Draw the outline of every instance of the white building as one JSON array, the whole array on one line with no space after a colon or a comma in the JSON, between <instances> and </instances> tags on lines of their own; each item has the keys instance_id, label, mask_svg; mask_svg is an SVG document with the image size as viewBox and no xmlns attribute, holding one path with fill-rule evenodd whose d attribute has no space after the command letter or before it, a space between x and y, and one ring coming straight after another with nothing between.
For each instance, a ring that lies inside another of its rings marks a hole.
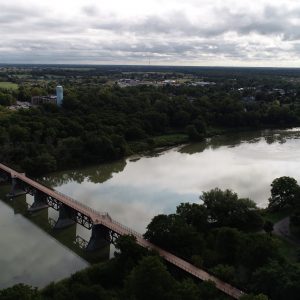
<instances>
[{"instance_id":1,"label":"white building","mask_svg":"<svg viewBox=\"0 0 300 300\"><path fill-rule=\"evenodd\" d=\"M62 104L63 98L63 87L61 86L57 86L56 88L57 104L59 106L63 105Z\"/></svg>"}]
</instances>

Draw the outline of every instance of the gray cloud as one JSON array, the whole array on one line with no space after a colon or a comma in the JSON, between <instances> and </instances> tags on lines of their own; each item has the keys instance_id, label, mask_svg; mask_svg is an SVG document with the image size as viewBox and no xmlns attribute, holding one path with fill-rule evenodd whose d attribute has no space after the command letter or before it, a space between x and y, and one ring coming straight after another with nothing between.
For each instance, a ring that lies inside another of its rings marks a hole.
<instances>
[{"instance_id":1,"label":"gray cloud","mask_svg":"<svg viewBox=\"0 0 300 300\"><path fill-rule=\"evenodd\" d=\"M24 5L4 5L0 12L0 33L2 37L2 42L0 46L0 62L46 62L99 63L104 62L131 63L141 63L150 55L156 63L161 63L173 61L174 63L187 62L193 63L211 61L222 63L228 61L243 61L274 60L281 59L285 56L291 58L300 60L300 5L293 7L277 5L275 0L273 5L261 5L253 10L248 10L246 5L238 10L222 5L207 8L207 17L201 10L189 11L171 7L168 11L160 14L150 13L138 14L134 17L105 9L91 2L78 7L78 12L73 15L56 14L42 6L29 7Z\"/></svg>"}]
</instances>

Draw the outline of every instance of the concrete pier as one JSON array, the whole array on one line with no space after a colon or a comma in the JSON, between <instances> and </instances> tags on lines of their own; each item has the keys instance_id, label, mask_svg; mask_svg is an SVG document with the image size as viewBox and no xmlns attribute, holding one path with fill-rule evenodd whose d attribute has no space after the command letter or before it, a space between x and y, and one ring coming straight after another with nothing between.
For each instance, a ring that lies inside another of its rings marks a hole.
<instances>
[{"instance_id":1,"label":"concrete pier","mask_svg":"<svg viewBox=\"0 0 300 300\"><path fill-rule=\"evenodd\" d=\"M59 217L54 227L54 229L62 229L70 226L75 224L76 223L75 218L75 213L73 209L64 204L62 204L59 210Z\"/></svg>"},{"instance_id":2,"label":"concrete pier","mask_svg":"<svg viewBox=\"0 0 300 300\"><path fill-rule=\"evenodd\" d=\"M94 225L93 224L91 237L88 244L86 248L87 251L94 251L105 247L109 245L110 244L109 237L109 229L106 227L100 224L96 224L98 225Z\"/></svg>"},{"instance_id":3,"label":"concrete pier","mask_svg":"<svg viewBox=\"0 0 300 300\"><path fill-rule=\"evenodd\" d=\"M37 190L34 196L34 201L32 205L28 209L29 212L33 212L41 210L49 207L47 201L47 195Z\"/></svg>"}]
</instances>

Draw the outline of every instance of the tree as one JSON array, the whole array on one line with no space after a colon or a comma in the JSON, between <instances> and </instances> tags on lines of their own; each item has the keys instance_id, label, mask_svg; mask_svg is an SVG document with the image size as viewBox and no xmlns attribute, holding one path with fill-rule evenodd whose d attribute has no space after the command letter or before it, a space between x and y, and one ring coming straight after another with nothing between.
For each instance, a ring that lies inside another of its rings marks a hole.
<instances>
[{"instance_id":1,"label":"tree","mask_svg":"<svg viewBox=\"0 0 300 300\"><path fill-rule=\"evenodd\" d=\"M132 235L123 235L125 236L120 236L117 240L115 246L117 250L117 252L115 252L115 257L119 259L123 259L125 260L131 258L137 261L144 255L146 254L146 250L140 246L136 243L136 238Z\"/></svg>"},{"instance_id":2,"label":"tree","mask_svg":"<svg viewBox=\"0 0 300 300\"><path fill-rule=\"evenodd\" d=\"M179 283L176 288L175 294L177 297L173 299L178 300L198 300L202 299L199 287L190 279L186 279Z\"/></svg>"},{"instance_id":3,"label":"tree","mask_svg":"<svg viewBox=\"0 0 300 300\"><path fill-rule=\"evenodd\" d=\"M248 234L242 241L239 252L238 260L241 265L246 266L250 270L255 270L267 264L272 260L278 260L282 257L279 252L278 241L268 235L256 234Z\"/></svg>"},{"instance_id":4,"label":"tree","mask_svg":"<svg viewBox=\"0 0 300 300\"><path fill-rule=\"evenodd\" d=\"M290 218L290 225L297 227L300 227L300 209L296 209L298 210L294 211Z\"/></svg>"},{"instance_id":5,"label":"tree","mask_svg":"<svg viewBox=\"0 0 300 300\"><path fill-rule=\"evenodd\" d=\"M249 295L245 295L240 298L240 300L268 300L268 297L266 295L262 294L255 295L253 294L247 294Z\"/></svg>"},{"instance_id":6,"label":"tree","mask_svg":"<svg viewBox=\"0 0 300 300\"><path fill-rule=\"evenodd\" d=\"M0 299L3 300L21 300L19 299L26 300L41 300L41 298L38 292L37 288L33 288L30 286L22 284L18 284L6 289L0 290Z\"/></svg>"},{"instance_id":7,"label":"tree","mask_svg":"<svg viewBox=\"0 0 300 300\"><path fill-rule=\"evenodd\" d=\"M177 205L176 213L184 219L186 223L191 225L195 227L197 231L202 232L207 230L209 226L208 219L208 212L205 206L194 203L190 204L191 203L181 203L178 207Z\"/></svg>"},{"instance_id":8,"label":"tree","mask_svg":"<svg viewBox=\"0 0 300 300\"><path fill-rule=\"evenodd\" d=\"M241 232L234 228L223 227L216 229L212 232L214 239L214 249L216 252L218 257L218 261L224 264L235 264L239 258L241 245L243 241L244 236Z\"/></svg>"},{"instance_id":9,"label":"tree","mask_svg":"<svg viewBox=\"0 0 300 300\"><path fill-rule=\"evenodd\" d=\"M269 199L269 208L274 210L278 210L287 207L294 207L299 204L297 203L300 195L300 188L295 179L290 177L284 176L283 177L277 178L272 182L271 187L271 196Z\"/></svg>"},{"instance_id":10,"label":"tree","mask_svg":"<svg viewBox=\"0 0 300 300\"><path fill-rule=\"evenodd\" d=\"M194 227L186 224L184 219L177 215L172 214L170 215L159 215L153 218L147 227L147 231L144 235L145 238L158 245L165 249L167 249L176 254L184 258L189 258L195 254L201 254L204 246L204 240L202 235L196 231Z\"/></svg>"},{"instance_id":11,"label":"tree","mask_svg":"<svg viewBox=\"0 0 300 300\"><path fill-rule=\"evenodd\" d=\"M273 230L274 225L273 222L272 222L268 220L264 223L263 229L264 229L266 233L271 234Z\"/></svg>"},{"instance_id":12,"label":"tree","mask_svg":"<svg viewBox=\"0 0 300 300\"><path fill-rule=\"evenodd\" d=\"M252 286L253 290L257 292L261 292L269 296L273 300L282 300L280 299L294 300L299 299L300 289L300 270L299 266L295 265L287 264L281 264L277 261L271 261L270 263L260 268L253 274L252 281Z\"/></svg>"},{"instance_id":13,"label":"tree","mask_svg":"<svg viewBox=\"0 0 300 300\"><path fill-rule=\"evenodd\" d=\"M193 141L203 141L204 139L204 135L199 133L195 126L193 125L188 125L186 128L186 130L190 140Z\"/></svg>"},{"instance_id":14,"label":"tree","mask_svg":"<svg viewBox=\"0 0 300 300\"><path fill-rule=\"evenodd\" d=\"M224 280L227 282L229 282L233 280L234 279L235 271L234 267L230 265L226 265L220 264L210 269L210 272L219 278Z\"/></svg>"},{"instance_id":15,"label":"tree","mask_svg":"<svg viewBox=\"0 0 300 300\"><path fill-rule=\"evenodd\" d=\"M171 276L166 267L157 256L151 256L142 258L137 267L134 268L128 277L125 282L125 290L127 295L129 299L144 300L151 300L155 299L160 300L173 299L172 293L173 293L175 286L175 280Z\"/></svg>"},{"instance_id":16,"label":"tree","mask_svg":"<svg viewBox=\"0 0 300 300\"><path fill-rule=\"evenodd\" d=\"M27 129L22 127L18 125L14 125L9 128L10 141L11 140L14 144L20 143L20 142L28 140L29 134Z\"/></svg>"},{"instance_id":17,"label":"tree","mask_svg":"<svg viewBox=\"0 0 300 300\"><path fill-rule=\"evenodd\" d=\"M209 216L209 220L211 224L217 227L225 226L234 227L243 230L250 231L254 231L262 228L263 221L259 213L255 203L249 199L239 199L237 194L228 189L224 191L217 188L204 193L199 197L203 201L203 205L207 208Z\"/></svg>"}]
</instances>

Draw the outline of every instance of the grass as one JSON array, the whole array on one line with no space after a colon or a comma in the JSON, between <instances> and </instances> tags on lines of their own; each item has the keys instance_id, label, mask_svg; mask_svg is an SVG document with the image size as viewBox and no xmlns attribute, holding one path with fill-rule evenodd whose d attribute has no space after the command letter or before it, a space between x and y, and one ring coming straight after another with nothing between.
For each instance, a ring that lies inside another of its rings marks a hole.
<instances>
[{"instance_id":1,"label":"grass","mask_svg":"<svg viewBox=\"0 0 300 300\"><path fill-rule=\"evenodd\" d=\"M291 214L291 211L286 209L286 210L279 211L275 211L273 212L266 209L262 211L262 216L265 222L266 221L270 221L274 224L283 219Z\"/></svg>"},{"instance_id":2,"label":"grass","mask_svg":"<svg viewBox=\"0 0 300 300\"><path fill-rule=\"evenodd\" d=\"M188 136L185 134L170 134L168 135L164 135L153 137L154 146L157 147L167 147L181 144L189 142L188 141Z\"/></svg>"},{"instance_id":3,"label":"grass","mask_svg":"<svg viewBox=\"0 0 300 300\"><path fill-rule=\"evenodd\" d=\"M129 150L128 155L131 155L135 153L147 153L163 148L167 148L172 147L189 142L188 137L186 134L177 133L175 134L170 134L157 136L153 137L148 137L150 138L140 141L132 141L128 143L129 145Z\"/></svg>"},{"instance_id":4,"label":"grass","mask_svg":"<svg viewBox=\"0 0 300 300\"><path fill-rule=\"evenodd\" d=\"M18 89L18 85L14 83L10 82L0 82L0 90L1 88L4 89L16 90Z\"/></svg>"},{"instance_id":5,"label":"grass","mask_svg":"<svg viewBox=\"0 0 300 300\"><path fill-rule=\"evenodd\" d=\"M273 234L273 236L278 242L278 246L280 254L284 257L291 263L297 263L298 261L298 257L299 247L295 244L284 238L277 235ZM291 214L291 210L290 209L286 209L281 211L277 211L273 212L266 209L262 211L262 216L265 222L266 221L270 221L274 224L283 219Z\"/></svg>"}]
</instances>

